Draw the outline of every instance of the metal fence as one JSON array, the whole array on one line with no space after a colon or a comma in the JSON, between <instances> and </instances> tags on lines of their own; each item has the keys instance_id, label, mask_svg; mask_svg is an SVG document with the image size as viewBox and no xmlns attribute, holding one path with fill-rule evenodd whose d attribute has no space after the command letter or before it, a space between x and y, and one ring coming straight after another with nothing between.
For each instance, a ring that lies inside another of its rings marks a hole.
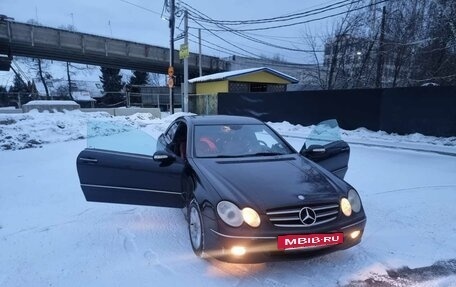
<instances>
[{"instance_id":1,"label":"metal fence","mask_svg":"<svg viewBox=\"0 0 456 287\"><path fill-rule=\"evenodd\" d=\"M164 111L169 110L169 94L157 93L128 93L127 98L127 106L148 107L157 107ZM217 94L201 95L193 94L189 94L189 107L188 111L192 113L200 114L205 115L213 114L217 114L218 104ZM182 93L174 93L174 107L178 108L182 107L183 97Z\"/></svg>"},{"instance_id":2,"label":"metal fence","mask_svg":"<svg viewBox=\"0 0 456 287\"><path fill-rule=\"evenodd\" d=\"M337 119L342 128L351 130L363 127L376 131L380 130L402 134L421 133L426 135L441 136L447 137L456 135L456 86L441 86L437 87L414 87L406 88L372 89L332 90L287 92L279 93L218 93L218 113L256 117L264 121L280 122L287 121L294 124L309 125L317 123L327 119Z\"/></svg>"},{"instance_id":3,"label":"metal fence","mask_svg":"<svg viewBox=\"0 0 456 287\"><path fill-rule=\"evenodd\" d=\"M217 114L218 106L218 98L217 94L202 95L192 94L194 95L189 95L189 112L202 115L212 115Z\"/></svg>"},{"instance_id":4,"label":"metal fence","mask_svg":"<svg viewBox=\"0 0 456 287\"><path fill-rule=\"evenodd\" d=\"M164 111L169 109L170 99L169 94L157 93L127 93L127 107L135 106L140 107L157 107ZM174 107L180 108L182 104L182 95L175 92L173 99L174 103Z\"/></svg>"},{"instance_id":5,"label":"metal fence","mask_svg":"<svg viewBox=\"0 0 456 287\"><path fill-rule=\"evenodd\" d=\"M44 100L48 99L48 98L40 96L36 93L20 92L0 92L0 107L4 107L13 106L20 109L22 106L30 101L35 100Z\"/></svg>"}]
</instances>

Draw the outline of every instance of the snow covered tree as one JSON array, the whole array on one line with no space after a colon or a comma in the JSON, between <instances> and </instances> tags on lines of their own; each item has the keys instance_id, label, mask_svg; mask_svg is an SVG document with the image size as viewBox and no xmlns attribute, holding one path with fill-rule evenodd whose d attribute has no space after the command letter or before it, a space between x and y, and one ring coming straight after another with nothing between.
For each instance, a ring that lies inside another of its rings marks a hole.
<instances>
[{"instance_id":1,"label":"snow covered tree","mask_svg":"<svg viewBox=\"0 0 456 287\"><path fill-rule=\"evenodd\" d=\"M165 80L165 76L160 74L155 73L151 73L149 79L148 78L148 82L151 86L158 87L164 85L166 83Z\"/></svg>"}]
</instances>

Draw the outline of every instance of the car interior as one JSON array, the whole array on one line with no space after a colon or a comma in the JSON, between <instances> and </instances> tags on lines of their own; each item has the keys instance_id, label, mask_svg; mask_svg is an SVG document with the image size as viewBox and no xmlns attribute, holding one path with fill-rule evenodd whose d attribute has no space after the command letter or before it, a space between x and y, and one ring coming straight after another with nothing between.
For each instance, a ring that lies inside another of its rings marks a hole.
<instances>
[{"instance_id":1,"label":"car interior","mask_svg":"<svg viewBox=\"0 0 456 287\"><path fill-rule=\"evenodd\" d=\"M183 159L185 159L186 155L187 137L187 127L184 123L180 123L176 130L172 143L172 149L175 154Z\"/></svg>"}]
</instances>

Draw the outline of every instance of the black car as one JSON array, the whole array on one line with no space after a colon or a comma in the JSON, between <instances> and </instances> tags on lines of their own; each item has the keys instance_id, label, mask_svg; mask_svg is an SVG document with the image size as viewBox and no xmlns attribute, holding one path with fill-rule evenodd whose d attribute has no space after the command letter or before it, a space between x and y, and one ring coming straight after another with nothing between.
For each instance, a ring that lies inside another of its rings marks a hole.
<instances>
[{"instance_id":1,"label":"black car","mask_svg":"<svg viewBox=\"0 0 456 287\"><path fill-rule=\"evenodd\" d=\"M350 150L348 144L340 139L337 125L330 121L316 126L303 148L298 152L274 130L254 117L220 116L185 116L177 118L159 138L155 146L146 148L147 152L119 150L99 146L86 148L77 157L77 168L82 189L87 201L156 206L184 209L188 222L189 236L193 250L198 257L208 255L222 260L236 262L263 261L277 257L284 258L316 255L352 247L360 242L367 221L359 195L343 178L347 170ZM129 143L137 142L130 136Z\"/></svg>"}]
</instances>

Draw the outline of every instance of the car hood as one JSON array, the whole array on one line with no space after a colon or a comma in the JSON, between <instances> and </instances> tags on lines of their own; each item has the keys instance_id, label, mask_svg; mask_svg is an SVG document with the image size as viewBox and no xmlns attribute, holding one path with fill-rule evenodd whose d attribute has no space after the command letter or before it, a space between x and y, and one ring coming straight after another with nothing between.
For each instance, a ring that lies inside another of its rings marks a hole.
<instances>
[{"instance_id":1,"label":"car hood","mask_svg":"<svg viewBox=\"0 0 456 287\"><path fill-rule=\"evenodd\" d=\"M263 212L273 208L301 205L310 201L335 200L339 198L341 190L331 179L332 175L328 175L313 163L295 154L283 156L227 159L195 159L194 162L201 173L220 196L222 200L230 200L241 208L249 206ZM305 197L304 201L298 198L299 194Z\"/></svg>"}]
</instances>

